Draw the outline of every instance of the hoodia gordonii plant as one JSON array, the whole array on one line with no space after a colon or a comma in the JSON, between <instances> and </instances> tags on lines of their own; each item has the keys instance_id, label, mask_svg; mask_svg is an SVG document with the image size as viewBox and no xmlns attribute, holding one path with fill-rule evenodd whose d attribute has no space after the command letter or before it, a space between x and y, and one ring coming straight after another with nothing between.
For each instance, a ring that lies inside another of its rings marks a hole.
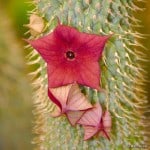
<instances>
[{"instance_id":1,"label":"hoodia gordonii plant","mask_svg":"<svg viewBox=\"0 0 150 150\"><path fill-rule=\"evenodd\" d=\"M53 150L57 149L66 150L82 149L97 150L101 149L106 150L115 149L119 150L126 149L130 149L133 147L148 148L146 144L148 134L145 133L145 127L148 126L144 117L144 112L146 112L146 105L147 101L145 96L145 92L142 88L145 82L146 82L144 76L145 73L140 64L144 60L142 52L137 49L139 47L145 48L138 42L138 38L142 38L141 34L133 30L133 27L139 27L139 22L133 15L133 11L141 11L142 9L136 6L133 0L62 0L64 1L56 0L34 0L35 9L30 13L30 24L26 26L30 28L31 37L28 39L35 39L51 33L55 29L59 22L62 24L69 26L74 27L81 32L100 35L112 35L105 47L101 61L99 64L101 68L101 78L100 78L102 90L99 92L91 88L84 86L79 87L92 103L99 102L102 106L103 109L109 110L112 117L112 126L110 138L110 141L100 136L96 137L96 136L86 141L83 140L84 131L80 125L73 127L69 124L67 118L62 116L54 118L49 115L53 112L55 105L50 100L47 95L47 88L48 90L46 64L35 50L31 50L29 57L29 64L34 66L34 70L30 73L33 77L33 84L35 88L35 92L33 97L34 103L34 108L33 113L35 116L35 124L33 131L36 135L32 142L36 145L36 149L45 150Z\"/></svg>"}]
</instances>

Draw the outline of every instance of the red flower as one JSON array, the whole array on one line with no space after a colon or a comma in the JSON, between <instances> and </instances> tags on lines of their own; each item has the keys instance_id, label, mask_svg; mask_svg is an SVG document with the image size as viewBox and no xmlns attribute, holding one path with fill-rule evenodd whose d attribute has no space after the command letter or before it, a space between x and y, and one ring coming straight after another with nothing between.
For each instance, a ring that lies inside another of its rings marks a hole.
<instances>
[{"instance_id":1,"label":"red flower","mask_svg":"<svg viewBox=\"0 0 150 150\"><path fill-rule=\"evenodd\" d=\"M100 83L100 70L98 61L101 56L106 42L110 36L101 36L93 34L83 33L80 32L74 28L69 26L61 25L59 24L54 30L54 31L46 36L43 37L36 40L27 41L40 53L40 54L47 63L48 67L48 79L49 87L53 88L69 84L75 82L79 83L79 84L91 87L91 88L100 89L99 85Z\"/></svg>"},{"instance_id":2,"label":"red flower","mask_svg":"<svg viewBox=\"0 0 150 150\"><path fill-rule=\"evenodd\" d=\"M84 136L84 140L88 140L89 139L95 135L100 133L103 136L109 139L110 139L109 136L110 131L111 127L111 117L109 112L107 110L102 116L102 109L99 103L97 104L93 108L89 110L85 113L84 114L78 122L78 124L84 125L83 126L85 132Z\"/></svg>"},{"instance_id":3,"label":"red flower","mask_svg":"<svg viewBox=\"0 0 150 150\"><path fill-rule=\"evenodd\" d=\"M57 106L55 110L52 115L53 117L57 117L64 114L66 115L68 119L71 124L71 125L75 125L76 123L81 117L85 112L87 110L91 108L92 108L92 106L88 101L84 94L82 94L77 84L69 84L69 85L56 88L49 88L48 94L50 98Z\"/></svg>"}]
</instances>

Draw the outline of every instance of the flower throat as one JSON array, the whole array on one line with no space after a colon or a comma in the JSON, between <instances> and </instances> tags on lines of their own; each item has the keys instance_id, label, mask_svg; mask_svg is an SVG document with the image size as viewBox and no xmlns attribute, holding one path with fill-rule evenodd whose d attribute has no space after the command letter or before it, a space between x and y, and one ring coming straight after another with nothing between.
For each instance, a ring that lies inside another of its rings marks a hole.
<instances>
[{"instance_id":1,"label":"flower throat","mask_svg":"<svg viewBox=\"0 0 150 150\"><path fill-rule=\"evenodd\" d=\"M75 58L75 55L73 51L68 51L66 52L66 56L68 59L72 59L71 60Z\"/></svg>"}]
</instances>

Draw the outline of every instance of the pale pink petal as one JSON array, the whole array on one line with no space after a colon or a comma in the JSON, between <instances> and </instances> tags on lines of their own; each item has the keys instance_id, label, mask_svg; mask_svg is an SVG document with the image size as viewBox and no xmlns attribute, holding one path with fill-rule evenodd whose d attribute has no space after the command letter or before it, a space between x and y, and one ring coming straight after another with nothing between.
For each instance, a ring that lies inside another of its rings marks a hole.
<instances>
[{"instance_id":1,"label":"pale pink petal","mask_svg":"<svg viewBox=\"0 0 150 150\"><path fill-rule=\"evenodd\" d=\"M109 135L105 130L101 130L99 134L99 136L101 136L108 139L109 141L110 139Z\"/></svg>"},{"instance_id":2,"label":"pale pink petal","mask_svg":"<svg viewBox=\"0 0 150 150\"><path fill-rule=\"evenodd\" d=\"M100 71L99 64L97 62L93 62L87 61L89 62L83 62L80 66L79 65L80 69L78 76L78 82L83 85L88 86L95 89L100 90Z\"/></svg>"},{"instance_id":3,"label":"pale pink petal","mask_svg":"<svg viewBox=\"0 0 150 150\"><path fill-rule=\"evenodd\" d=\"M67 100L70 89L72 86L72 84L69 84L69 85L56 88L49 88L49 90L57 100L61 103L62 109L66 107Z\"/></svg>"},{"instance_id":4,"label":"pale pink petal","mask_svg":"<svg viewBox=\"0 0 150 150\"><path fill-rule=\"evenodd\" d=\"M67 117L70 123L70 124L74 126L77 122L82 116L84 113L84 111L67 111L66 114Z\"/></svg>"},{"instance_id":5,"label":"pale pink petal","mask_svg":"<svg viewBox=\"0 0 150 150\"><path fill-rule=\"evenodd\" d=\"M51 92L51 89L48 89L48 95L51 101L57 105L60 109L61 111L62 109L62 105L58 99L56 98L55 97Z\"/></svg>"},{"instance_id":6,"label":"pale pink petal","mask_svg":"<svg viewBox=\"0 0 150 150\"><path fill-rule=\"evenodd\" d=\"M106 111L102 117L102 120L104 131L107 132L103 134L109 139L109 135L111 131L112 123L112 121L110 113L107 111ZM106 136L106 134L107 134L107 135Z\"/></svg>"},{"instance_id":7,"label":"pale pink petal","mask_svg":"<svg viewBox=\"0 0 150 150\"><path fill-rule=\"evenodd\" d=\"M89 126L91 126L95 127L99 126L100 121L102 116L102 109L99 103L98 103L91 109L87 110L78 122L78 124Z\"/></svg>"},{"instance_id":8,"label":"pale pink petal","mask_svg":"<svg viewBox=\"0 0 150 150\"><path fill-rule=\"evenodd\" d=\"M98 128L90 126L83 126L84 130L84 140L87 140L91 138L98 132Z\"/></svg>"},{"instance_id":9,"label":"pale pink petal","mask_svg":"<svg viewBox=\"0 0 150 150\"><path fill-rule=\"evenodd\" d=\"M92 108L92 106L89 102L86 96L82 93L81 92L81 91L78 85L77 84L73 84L71 88L70 89L68 97L67 105L67 109L70 110L74 111L77 110L85 110L91 108Z\"/></svg>"},{"instance_id":10,"label":"pale pink petal","mask_svg":"<svg viewBox=\"0 0 150 150\"><path fill-rule=\"evenodd\" d=\"M59 117L61 114L62 113L59 107L56 106L54 110L50 115L50 116L55 117Z\"/></svg>"},{"instance_id":11,"label":"pale pink petal","mask_svg":"<svg viewBox=\"0 0 150 150\"><path fill-rule=\"evenodd\" d=\"M112 125L112 121L110 113L107 111L106 111L102 117L102 120L104 128L110 128Z\"/></svg>"}]
</instances>

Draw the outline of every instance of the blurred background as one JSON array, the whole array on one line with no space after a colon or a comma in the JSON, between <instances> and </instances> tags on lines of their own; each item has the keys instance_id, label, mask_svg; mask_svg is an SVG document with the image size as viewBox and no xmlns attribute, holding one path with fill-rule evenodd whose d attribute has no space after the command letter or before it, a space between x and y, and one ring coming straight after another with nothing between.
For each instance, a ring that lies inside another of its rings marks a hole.
<instances>
[{"instance_id":1,"label":"blurred background","mask_svg":"<svg viewBox=\"0 0 150 150\"><path fill-rule=\"evenodd\" d=\"M24 49L25 44L22 39L27 37L24 34L27 30L23 25L28 23L27 11L33 10L33 6L27 3L27 0L0 0L0 150L29 150L33 149L32 144L31 146L32 134L33 119L32 112L32 89L30 85L29 78L27 74L28 70L26 63L26 59L25 57L27 53ZM146 3L141 5L141 7L146 7L145 11L135 14L141 21L143 28L139 28L140 33L150 34L150 0L147 0ZM150 59L150 36L146 39L141 41L144 46L148 48L147 55ZM147 70L148 70L148 74L147 78L150 79L150 64L146 63L148 64L144 64ZM150 99L150 87L148 83L145 89L148 91L148 99Z\"/></svg>"}]
</instances>

